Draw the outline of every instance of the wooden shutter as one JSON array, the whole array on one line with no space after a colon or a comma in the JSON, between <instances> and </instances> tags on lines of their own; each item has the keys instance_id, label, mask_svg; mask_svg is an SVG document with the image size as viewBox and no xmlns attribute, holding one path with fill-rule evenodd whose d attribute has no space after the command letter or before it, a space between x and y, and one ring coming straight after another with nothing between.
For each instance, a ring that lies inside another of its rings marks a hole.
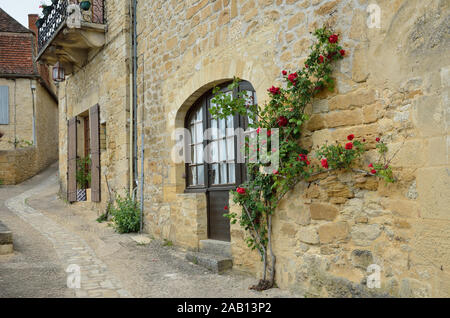
<instances>
[{"instance_id":1,"label":"wooden shutter","mask_svg":"<svg viewBox=\"0 0 450 318\"><path fill-rule=\"evenodd\" d=\"M76 180L77 158L77 121L76 116L68 121L68 158L67 181L67 199L69 202L73 202L77 201L77 184Z\"/></svg>"},{"instance_id":2,"label":"wooden shutter","mask_svg":"<svg viewBox=\"0 0 450 318\"><path fill-rule=\"evenodd\" d=\"M5 125L9 124L9 87L7 86L0 86L0 124L4 124Z\"/></svg>"},{"instance_id":3,"label":"wooden shutter","mask_svg":"<svg viewBox=\"0 0 450 318\"><path fill-rule=\"evenodd\" d=\"M90 108L89 112L90 136L91 165L91 198L92 202L101 202L100 191L101 187L100 182L100 145L99 112L99 106L98 104Z\"/></svg>"}]
</instances>

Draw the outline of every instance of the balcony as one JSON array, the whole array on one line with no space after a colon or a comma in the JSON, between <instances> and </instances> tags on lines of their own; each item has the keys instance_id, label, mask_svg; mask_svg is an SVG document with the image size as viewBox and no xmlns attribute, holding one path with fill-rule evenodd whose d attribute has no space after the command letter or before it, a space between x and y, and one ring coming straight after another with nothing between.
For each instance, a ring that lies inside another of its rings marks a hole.
<instances>
[{"instance_id":1,"label":"balcony","mask_svg":"<svg viewBox=\"0 0 450 318\"><path fill-rule=\"evenodd\" d=\"M64 67L66 74L72 74L74 65L81 69L87 62L89 52L101 48L105 43L106 22L104 12L104 0L91 0L91 5L88 11L82 10L79 5L78 0L59 0L53 7L51 12L44 20L38 29L38 51L37 60L53 66L58 62Z\"/></svg>"}]
</instances>

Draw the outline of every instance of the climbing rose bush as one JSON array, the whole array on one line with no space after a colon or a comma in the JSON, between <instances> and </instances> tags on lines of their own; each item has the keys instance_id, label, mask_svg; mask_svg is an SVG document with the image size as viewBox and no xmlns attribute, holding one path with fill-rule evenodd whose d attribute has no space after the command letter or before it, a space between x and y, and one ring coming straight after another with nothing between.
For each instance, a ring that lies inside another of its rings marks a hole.
<instances>
[{"instance_id":1,"label":"climbing rose bush","mask_svg":"<svg viewBox=\"0 0 450 318\"><path fill-rule=\"evenodd\" d=\"M294 71L283 70L281 73L284 84L280 87L274 85L268 89L269 100L264 107L246 103L245 93L238 93L237 98L231 98L227 94L220 92L219 88L214 89L215 96L212 101L210 111L213 118L222 119L237 113L249 119L249 127L256 131L260 144L267 143L267 148L279 153L279 167L270 173L266 173L264 168L270 164L260 162L247 164L247 181L231 193L232 200L243 208L241 213L231 212L224 214L230 218L232 224L239 223L248 233L246 241L250 249L259 251L263 264L263 278L255 288L260 289L270 288L274 283L276 257L272 250L272 217L279 203L287 193L293 189L298 182L308 179L311 175L337 169L350 169L366 150L364 142L355 139L354 134L349 135L345 145L339 143L321 146L315 154L321 164L313 165L308 157L308 150L300 146L301 128L309 118L305 111L306 106L310 104L315 95L326 88L333 92L334 81L331 75L334 63L344 57L346 52L339 44L339 36L325 28L314 31L316 41L311 47L311 52L301 69ZM272 136L271 128L279 128L279 149L272 148L271 139L261 140L262 130L266 129L268 137ZM248 136L243 150L247 154L257 151L250 145ZM239 79L235 79L229 87L232 91L239 86ZM266 280L268 272L271 278ZM382 175L377 170L376 175Z\"/></svg>"}]
</instances>

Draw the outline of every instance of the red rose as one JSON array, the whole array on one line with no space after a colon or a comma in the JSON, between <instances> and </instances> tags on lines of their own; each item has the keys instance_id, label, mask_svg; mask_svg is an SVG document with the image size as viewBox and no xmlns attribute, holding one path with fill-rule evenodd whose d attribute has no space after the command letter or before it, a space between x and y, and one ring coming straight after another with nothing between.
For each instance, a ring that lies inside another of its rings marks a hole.
<instances>
[{"instance_id":1,"label":"red rose","mask_svg":"<svg viewBox=\"0 0 450 318\"><path fill-rule=\"evenodd\" d=\"M245 188L238 187L236 191L238 191L236 192L242 195L244 195L246 192Z\"/></svg>"},{"instance_id":2,"label":"red rose","mask_svg":"<svg viewBox=\"0 0 450 318\"><path fill-rule=\"evenodd\" d=\"M373 168L373 164L372 163L368 165L370 166L367 167Z\"/></svg>"},{"instance_id":3,"label":"red rose","mask_svg":"<svg viewBox=\"0 0 450 318\"><path fill-rule=\"evenodd\" d=\"M287 125L288 123L288 119L286 117L282 116L280 116L277 121L277 123L279 127L283 127Z\"/></svg>"},{"instance_id":4,"label":"red rose","mask_svg":"<svg viewBox=\"0 0 450 318\"><path fill-rule=\"evenodd\" d=\"M270 137L272 133L271 130L268 130L267 132L267 136Z\"/></svg>"},{"instance_id":5,"label":"red rose","mask_svg":"<svg viewBox=\"0 0 450 318\"><path fill-rule=\"evenodd\" d=\"M225 205L224 210L228 210L228 206L226 206Z\"/></svg>"},{"instance_id":6,"label":"red rose","mask_svg":"<svg viewBox=\"0 0 450 318\"><path fill-rule=\"evenodd\" d=\"M325 158L321 160L321 164L323 168L327 169L329 168L328 163L326 158Z\"/></svg>"},{"instance_id":7,"label":"red rose","mask_svg":"<svg viewBox=\"0 0 450 318\"><path fill-rule=\"evenodd\" d=\"M292 73L288 76L288 80L294 85L296 84L296 79L298 78L298 74L296 73Z\"/></svg>"},{"instance_id":8,"label":"red rose","mask_svg":"<svg viewBox=\"0 0 450 318\"><path fill-rule=\"evenodd\" d=\"M328 54L327 57L330 61L333 57L334 56L336 55L336 52L332 52Z\"/></svg>"},{"instance_id":9,"label":"red rose","mask_svg":"<svg viewBox=\"0 0 450 318\"><path fill-rule=\"evenodd\" d=\"M374 169L372 169L371 172L372 174L376 174L377 171Z\"/></svg>"},{"instance_id":10,"label":"red rose","mask_svg":"<svg viewBox=\"0 0 450 318\"><path fill-rule=\"evenodd\" d=\"M324 58L321 54L319 57L319 64L324 62Z\"/></svg>"},{"instance_id":11,"label":"red rose","mask_svg":"<svg viewBox=\"0 0 450 318\"><path fill-rule=\"evenodd\" d=\"M347 138L350 142L351 141L354 139L354 134L351 134L347 136Z\"/></svg>"},{"instance_id":12,"label":"red rose","mask_svg":"<svg viewBox=\"0 0 450 318\"><path fill-rule=\"evenodd\" d=\"M279 171L274 169L273 172L273 174L278 175L279 173Z\"/></svg>"},{"instance_id":13,"label":"red rose","mask_svg":"<svg viewBox=\"0 0 450 318\"><path fill-rule=\"evenodd\" d=\"M297 162L298 160L303 161L308 163L306 164L310 164L308 162L307 155L301 154L299 154L299 159L298 157Z\"/></svg>"},{"instance_id":14,"label":"red rose","mask_svg":"<svg viewBox=\"0 0 450 318\"><path fill-rule=\"evenodd\" d=\"M377 142L380 142L380 138L378 136L376 139Z\"/></svg>"},{"instance_id":15,"label":"red rose","mask_svg":"<svg viewBox=\"0 0 450 318\"><path fill-rule=\"evenodd\" d=\"M272 87L267 90L271 93L271 94L276 95L280 94L280 89L281 88L277 87L272 86Z\"/></svg>"},{"instance_id":16,"label":"red rose","mask_svg":"<svg viewBox=\"0 0 450 318\"><path fill-rule=\"evenodd\" d=\"M353 143L350 142L345 145L345 149L350 150L353 148Z\"/></svg>"},{"instance_id":17,"label":"red rose","mask_svg":"<svg viewBox=\"0 0 450 318\"><path fill-rule=\"evenodd\" d=\"M337 43L338 41L338 35L334 34L329 37L329 42L332 43Z\"/></svg>"},{"instance_id":18,"label":"red rose","mask_svg":"<svg viewBox=\"0 0 450 318\"><path fill-rule=\"evenodd\" d=\"M257 128L256 132L258 133L256 134L259 134L261 130L261 128Z\"/></svg>"},{"instance_id":19,"label":"red rose","mask_svg":"<svg viewBox=\"0 0 450 318\"><path fill-rule=\"evenodd\" d=\"M367 139L363 139L363 142L367 141L365 140Z\"/></svg>"},{"instance_id":20,"label":"red rose","mask_svg":"<svg viewBox=\"0 0 450 318\"><path fill-rule=\"evenodd\" d=\"M340 56L345 56L346 52L346 51L342 49L338 52L342 55Z\"/></svg>"},{"instance_id":21,"label":"red rose","mask_svg":"<svg viewBox=\"0 0 450 318\"><path fill-rule=\"evenodd\" d=\"M304 65L306 66L304 67L309 68L309 65L307 64Z\"/></svg>"},{"instance_id":22,"label":"red rose","mask_svg":"<svg viewBox=\"0 0 450 318\"><path fill-rule=\"evenodd\" d=\"M287 75L287 71L283 70L282 73L284 76Z\"/></svg>"}]
</instances>

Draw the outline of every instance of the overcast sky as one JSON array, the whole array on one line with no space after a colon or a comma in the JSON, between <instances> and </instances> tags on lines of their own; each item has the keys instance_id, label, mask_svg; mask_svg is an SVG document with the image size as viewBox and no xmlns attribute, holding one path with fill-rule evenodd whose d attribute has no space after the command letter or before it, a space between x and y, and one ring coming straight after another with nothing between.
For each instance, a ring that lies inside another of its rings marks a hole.
<instances>
[{"instance_id":1,"label":"overcast sky","mask_svg":"<svg viewBox=\"0 0 450 318\"><path fill-rule=\"evenodd\" d=\"M41 9L38 7L43 3L50 3L49 0L45 1L41 0L0 0L0 7L5 11L11 16L23 25L28 28L28 14L34 13L37 14L41 13Z\"/></svg>"}]
</instances>

